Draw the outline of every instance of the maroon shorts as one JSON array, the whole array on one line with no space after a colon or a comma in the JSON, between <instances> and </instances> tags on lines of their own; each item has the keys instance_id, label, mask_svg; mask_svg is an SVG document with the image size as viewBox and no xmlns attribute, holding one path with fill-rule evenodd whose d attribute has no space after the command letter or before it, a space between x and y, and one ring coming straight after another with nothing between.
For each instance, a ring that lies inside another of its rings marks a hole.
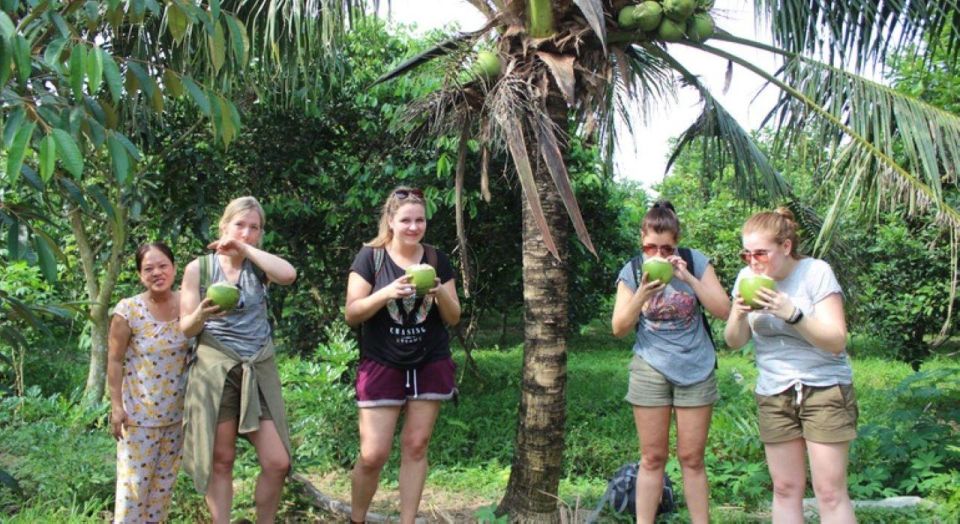
<instances>
[{"instance_id":1,"label":"maroon shorts","mask_svg":"<svg viewBox=\"0 0 960 524\"><path fill-rule=\"evenodd\" d=\"M370 359L362 358L359 366L355 390L358 408L386 406L401 406L409 400L449 400L457 394L455 382L455 364L450 356L443 359L426 363L414 369L406 370L387 366Z\"/></svg>"}]
</instances>

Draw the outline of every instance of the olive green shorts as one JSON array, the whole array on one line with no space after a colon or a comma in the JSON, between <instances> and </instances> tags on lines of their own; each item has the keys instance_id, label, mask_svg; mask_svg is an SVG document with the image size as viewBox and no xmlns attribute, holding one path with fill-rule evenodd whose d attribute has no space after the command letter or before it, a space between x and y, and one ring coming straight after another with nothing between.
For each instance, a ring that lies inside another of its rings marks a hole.
<instances>
[{"instance_id":1,"label":"olive green shorts","mask_svg":"<svg viewBox=\"0 0 960 524\"><path fill-rule=\"evenodd\" d=\"M770 396L755 394L758 406L760 439L765 443L779 443L801 438L809 441L823 443L840 443L850 441L857 437L856 426L859 413L854 389L852 385L835 385L826 387L801 386L800 394L792 387L778 394Z\"/></svg>"},{"instance_id":2,"label":"olive green shorts","mask_svg":"<svg viewBox=\"0 0 960 524\"><path fill-rule=\"evenodd\" d=\"M238 420L240 415L241 399L242 365L237 365L228 372L225 381L219 409L218 419L218 423L228 420ZM258 392L261 411L260 420L273 420L262 392Z\"/></svg>"},{"instance_id":3,"label":"olive green shorts","mask_svg":"<svg viewBox=\"0 0 960 524\"><path fill-rule=\"evenodd\" d=\"M684 407L696 407L712 405L719 399L716 377L713 372L703 381L687 386L675 385L635 353L629 365L629 381L628 390L625 400L631 404L642 407L661 407L665 406Z\"/></svg>"}]
</instances>

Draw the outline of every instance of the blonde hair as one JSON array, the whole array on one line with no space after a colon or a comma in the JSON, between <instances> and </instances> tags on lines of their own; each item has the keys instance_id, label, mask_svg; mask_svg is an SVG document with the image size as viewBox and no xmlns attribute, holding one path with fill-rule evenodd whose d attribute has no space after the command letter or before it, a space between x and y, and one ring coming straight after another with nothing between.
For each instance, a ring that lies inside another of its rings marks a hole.
<instances>
[{"instance_id":1,"label":"blonde hair","mask_svg":"<svg viewBox=\"0 0 960 524\"><path fill-rule=\"evenodd\" d=\"M399 186L393 189L383 205L379 223L377 236L364 245L371 247L384 247L392 241L393 237L393 232L390 228L389 222L400 208L404 205L411 204L417 204L426 208L426 203L424 198L413 193L418 189L406 186ZM402 198L398 197L398 192L402 193L406 192L406 196Z\"/></svg>"},{"instance_id":2,"label":"blonde hair","mask_svg":"<svg viewBox=\"0 0 960 524\"><path fill-rule=\"evenodd\" d=\"M261 234L256 245L259 247L262 237L262 232L265 225L265 214L260 204L256 198L252 196L242 196L234 199L228 203L224 210L219 222L219 232L222 235L232 219L238 215L251 211L256 211L260 219Z\"/></svg>"},{"instance_id":3,"label":"blonde hair","mask_svg":"<svg viewBox=\"0 0 960 524\"><path fill-rule=\"evenodd\" d=\"M791 247L790 256L795 259L803 258L799 252L799 239L797 231L799 227L795 220L795 216L789 208L782 206L773 211L759 212L750 217L745 223L742 229L743 235L757 232L770 235L777 244L782 244L787 240L791 240Z\"/></svg>"}]
</instances>

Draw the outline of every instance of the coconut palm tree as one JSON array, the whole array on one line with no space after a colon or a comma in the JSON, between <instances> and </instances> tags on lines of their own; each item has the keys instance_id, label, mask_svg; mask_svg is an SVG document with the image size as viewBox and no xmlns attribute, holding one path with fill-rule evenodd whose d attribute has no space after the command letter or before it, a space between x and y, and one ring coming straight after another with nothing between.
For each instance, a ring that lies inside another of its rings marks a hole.
<instances>
[{"instance_id":1,"label":"coconut palm tree","mask_svg":"<svg viewBox=\"0 0 960 524\"><path fill-rule=\"evenodd\" d=\"M773 46L729 34L708 0L631 0L467 0L489 19L481 30L459 34L402 63L379 80L384 82L433 60L441 60L448 75L443 88L414 105L411 115L429 115L422 128L425 133L458 133L461 151L456 174L457 208L461 210L468 138L477 137L482 147L481 190L487 188L486 160L492 150L508 151L524 194L523 260L525 337L522 391L513 463L507 490L497 510L515 521L556 521L565 421L567 282L565 245L571 230L595 254L563 161L570 131L598 143L611 159L618 117L629 123L672 101L679 88L693 88L701 94L702 114L681 137L680 147L699 141L715 165L732 164L741 197L763 203L792 200L791 189L750 137L691 70L675 59L674 50L684 46L755 73L780 90L781 97L769 120L778 130L775 150L815 137L821 141L822 176L835 179L838 189L820 230L818 249L824 249L846 204L855 198L885 206L907 203L912 213L935 216L937 225L960 232L960 213L944 199L943 187L957 183L954 167L960 158L960 119L861 76L864 69L883 62L886 55L911 49L922 54L925 45L945 45L954 54L958 44L957 2L838 0L826 3L809 0L754 0L756 14L771 25ZM765 71L728 48L712 45L719 41L771 53L782 60L778 71ZM458 216L458 231L464 248L462 220Z\"/></svg>"}]
</instances>

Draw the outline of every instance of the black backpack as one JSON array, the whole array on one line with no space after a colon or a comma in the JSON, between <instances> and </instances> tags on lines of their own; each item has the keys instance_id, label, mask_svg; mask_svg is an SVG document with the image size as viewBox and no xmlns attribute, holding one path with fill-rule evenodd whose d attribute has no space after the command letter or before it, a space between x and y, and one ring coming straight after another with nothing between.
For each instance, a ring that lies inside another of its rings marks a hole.
<instances>
[{"instance_id":1,"label":"black backpack","mask_svg":"<svg viewBox=\"0 0 960 524\"><path fill-rule=\"evenodd\" d=\"M695 276L695 266L691 249L680 246L677 250L678 254L685 262L690 273ZM642 276L642 259L639 255L631 259L631 267L635 280L636 284L639 288ZM702 321L709 339L715 350L717 346L714 340L711 327L708 318L702 305L697 302L700 309Z\"/></svg>"},{"instance_id":2,"label":"black backpack","mask_svg":"<svg viewBox=\"0 0 960 524\"><path fill-rule=\"evenodd\" d=\"M637 462L631 462L618 469L608 482L606 491L595 509L587 519L587 523L595 523L605 505L609 505L615 512L629 515L636 519L636 480L639 466ZM665 471L663 481L663 488L656 515L673 513L676 509L672 482Z\"/></svg>"}]
</instances>

